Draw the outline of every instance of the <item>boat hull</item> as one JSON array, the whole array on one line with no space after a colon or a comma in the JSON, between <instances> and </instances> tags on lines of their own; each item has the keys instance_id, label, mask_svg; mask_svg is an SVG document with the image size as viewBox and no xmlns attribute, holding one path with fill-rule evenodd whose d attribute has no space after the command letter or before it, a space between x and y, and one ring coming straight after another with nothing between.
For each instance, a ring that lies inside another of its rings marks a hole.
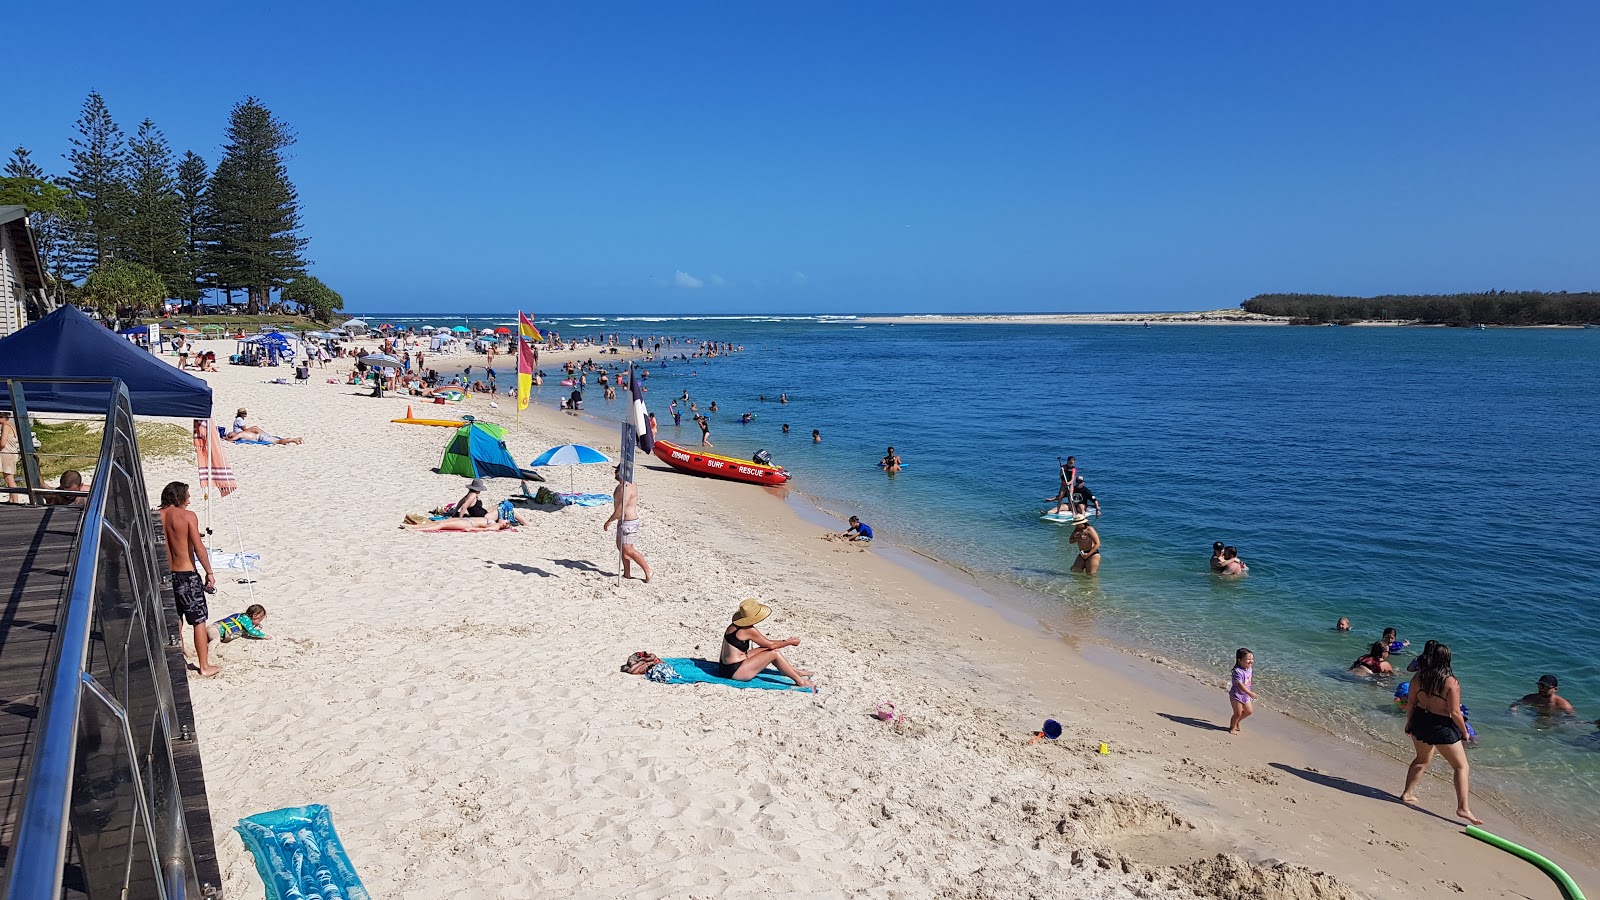
<instances>
[{"instance_id":1,"label":"boat hull","mask_svg":"<svg viewBox=\"0 0 1600 900\"><path fill-rule=\"evenodd\" d=\"M654 454L661 460L674 468L688 473L770 486L779 486L789 482L791 475L780 467L763 465L750 461L703 453L658 440L654 447Z\"/></svg>"}]
</instances>

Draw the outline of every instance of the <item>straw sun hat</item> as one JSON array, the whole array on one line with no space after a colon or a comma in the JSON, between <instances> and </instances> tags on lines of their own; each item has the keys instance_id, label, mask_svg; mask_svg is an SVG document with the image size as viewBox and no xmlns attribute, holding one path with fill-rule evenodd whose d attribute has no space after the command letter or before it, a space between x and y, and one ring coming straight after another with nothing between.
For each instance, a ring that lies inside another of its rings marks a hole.
<instances>
[{"instance_id":1,"label":"straw sun hat","mask_svg":"<svg viewBox=\"0 0 1600 900\"><path fill-rule=\"evenodd\" d=\"M771 612L771 608L754 599L746 599L739 605L737 617L732 620L732 624L741 627L752 626L767 618Z\"/></svg>"}]
</instances>

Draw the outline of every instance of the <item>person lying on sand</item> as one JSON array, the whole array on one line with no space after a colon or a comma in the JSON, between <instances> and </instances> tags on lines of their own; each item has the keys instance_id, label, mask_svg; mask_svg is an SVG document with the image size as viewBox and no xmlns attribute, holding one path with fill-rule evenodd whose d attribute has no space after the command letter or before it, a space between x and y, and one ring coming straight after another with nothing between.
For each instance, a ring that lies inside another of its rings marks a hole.
<instances>
[{"instance_id":1,"label":"person lying on sand","mask_svg":"<svg viewBox=\"0 0 1600 900\"><path fill-rule=\"evenodd\" d=\"M268 441L275 444L303 444L303 439L299 437L278 437L268 433L258 426L248 425L244 422L248 412L244 407L237 410L232 430L223 434L223 438L231 442L242 440Z\"/></svg>"},{"instance_id":2,"label":"person lying on sand","mask_svg":"<svg viewBox=\"0 0 1600 900\"><path fill-rule=\"evenodd\" d=\"M745 599L733 614L731 623L725 630L720 647L718 676L737 681L750 681L770 664L801 687L814 687L809 678L813 673L795 668L786 660L781 651L784 647L797 646L802 642L796 638L774 641L767 638L754 626L768 617L771 611L769 607L753 599ZM761 649L751 652L750 645L753 641Z\"/></svg>"},{"instance_id":3,"label":"person lying on sand","mask_svg":"<svg viewBox=\"0 0 1600 900\"><path fill-rule=\"evenodd\" d=\"M449 519L420 523L409 523L401 525L403 529L419 532L481 532L515 530L515 523L497 518L465 518L463 519Z\"/></svg>"}]
</instances>

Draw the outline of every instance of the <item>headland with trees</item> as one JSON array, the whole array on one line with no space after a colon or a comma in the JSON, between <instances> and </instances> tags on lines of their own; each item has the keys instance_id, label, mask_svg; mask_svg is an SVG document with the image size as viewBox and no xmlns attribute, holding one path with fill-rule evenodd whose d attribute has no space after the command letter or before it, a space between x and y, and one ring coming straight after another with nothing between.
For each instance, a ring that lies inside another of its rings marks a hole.
<instances>
[{"instance_id":1,"label":"headland with trees","mask_svg":"<svg viewBox=\"0 0 1600 900\"><path fill-rule=\"evenodd\" d=\"M1477 325L1523 326L1580 325L1600 322L1600 292L1485 291L1487 292L1431 295L1388 295L1361 297L1295 293L1259 294L1240 304L1246 312L1293 319L1293 324L1352 324L1365 321L1400 321L1419 324L1471 327Z\"/></svg>"}]
</instances>

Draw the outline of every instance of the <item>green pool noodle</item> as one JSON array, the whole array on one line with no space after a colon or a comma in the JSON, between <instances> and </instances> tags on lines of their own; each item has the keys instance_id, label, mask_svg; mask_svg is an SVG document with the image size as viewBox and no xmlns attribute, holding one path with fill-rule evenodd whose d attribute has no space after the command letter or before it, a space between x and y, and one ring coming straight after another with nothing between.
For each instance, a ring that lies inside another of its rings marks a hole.
<instances>
[{"instance_id":1,"label":"green pool noodle","mask_svg":"<svg viewBox=\"0 0 1600 900\"><path fill-rule=\"evenodd\" d=\"M1584 894L1572 878L1554 863L1537 853L1475 826L1467 826L1465 830L1466 834L1519 857L1539 867L1559 885L1566 900L1585 900Z\"/></svg>"}]
</instances>

